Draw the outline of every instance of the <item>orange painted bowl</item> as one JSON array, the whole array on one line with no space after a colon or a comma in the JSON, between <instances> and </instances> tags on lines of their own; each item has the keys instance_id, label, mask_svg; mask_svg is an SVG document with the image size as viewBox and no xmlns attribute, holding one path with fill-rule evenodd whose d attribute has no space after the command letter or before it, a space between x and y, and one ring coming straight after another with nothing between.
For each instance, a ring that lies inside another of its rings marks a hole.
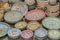
<instances>
[{"instance_id":1,"label":"orange painted bowl","mask_svg":"<svg viewBox=\"0 0 60 40\"><path fill-rule=\"evenodd\" d=\"M11 8L9 3L7 2L3 2L5 3L0 3L0 9L4 10L5 11L10 11L10 7Z\"/></svg>"}]
</instances>

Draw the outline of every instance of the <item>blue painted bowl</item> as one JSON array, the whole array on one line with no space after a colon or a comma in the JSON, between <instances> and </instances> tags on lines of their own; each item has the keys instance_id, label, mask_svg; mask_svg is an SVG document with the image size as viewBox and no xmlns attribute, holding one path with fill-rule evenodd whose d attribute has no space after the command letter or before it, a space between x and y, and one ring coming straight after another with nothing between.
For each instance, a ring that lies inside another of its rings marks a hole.
<instances>
[{"instance_id":1,"label":"blue painted bowl","mask_svg":"<svg viewBox=\"0 0 60 40\"><path fill-rule=\"evenodd\" d=\"M0 37L1 37L5 36L10 28L10 27L7 23L1 22L0 23Z\"/></svg>"},{"instance_id":2,"label":"blue painted bowl","mask_svg":"<svg viewBox=\"0 0 60 40\"><path fill-rule=\"evenodd\" d=\"M14 39L18 38L21 34L21 30L20 30L16 28L11 28L8 32L8 36L13 39Z\"/></svg>"}]
</instances>

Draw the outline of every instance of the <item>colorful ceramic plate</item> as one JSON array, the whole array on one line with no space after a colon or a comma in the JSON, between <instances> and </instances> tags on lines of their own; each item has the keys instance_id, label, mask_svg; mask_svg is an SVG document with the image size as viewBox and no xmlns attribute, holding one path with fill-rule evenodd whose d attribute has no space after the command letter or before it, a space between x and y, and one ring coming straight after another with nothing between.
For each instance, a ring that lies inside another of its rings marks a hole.
<instances>
[{"instance_id":1,"label":"colorful ceramic plate","mask_svg":"<svg viewBox=\"0 0 60 40\"><path fill-rule=\"evenodd\" d=\"M19 21L23 18L23 14L21 12L17 11L10 11L6 13L5 13L4 17L5 21L7 21L9 23L15 23Z\"/></svg>"},{"instance_id":2,"label":"colorful ceramic plate","mask_svg":"<svg viewBox=\"0 0 60 40\"><path fill-rule=\"evenodd\" d=\"M43 26L49 29L59 29L60 27L60 19L56 17L46 17L42 22Z\"/></svg>"},{"instance_id":3,"label":"colorful ceramic plate","mask_svg":"<svg viewBox=\"0 0 60 40\"><path fill-rule=\"evenodd\" d=\"M26 4L27 3L22 2L18 2L14 4L13 5L11 9L12 10L20 11L24 16L25 14L28 10L28 8Z\"/></svg>"},{"instance_id":4,"label":"colorful ceramic plate","mask_svg":"<svg viewBox=\"0 0 60 40\"><path fill-rule=\"evenodd\" d=\"M32 21L33 20L34 21L43 19L45 16L45 12L42 10L32 10L28 12L27 12L25 16L25 19Z\"/></svg>"},{"instance_id":5,"label":"colorful ceramic plate","mask_svg":"<svg viewBox=\"0 0 60 40\"><path fill-rule=\"evenodd\" d=\"M24 30L23 32L22 30L21 37L23 38L27 38L25 39L30 38L33 36L33 32L29 30Z\"/></svg>"},{"instance_id":6,"label":"colorful ceramic plate","mask_svg":"<svg viewBox=\"0 0 60 40\"><path fill-rule=\"evenodd\" d=\"M49 30L48 35L49 38L54 39L59 39L60 37L60 31L58 30Z\"/></svg>"},{"instance_id":7,"label":"colorful ceramic plate","mask_svg":"<svg viewBox=\"0 0 60 40\"><path fill-rule=\"evenodd\" d=\"M43 26L40 24L38 23L40 22L32 21L28 23L27 28L28 29L34 31Z\"/></svg>"},{"instance_id":8,"label":"colorful ceramic plate","mask_svg":"<svg viewBox=\"0 0 60 40\"><path fill-rule=\"evenodd\" d=\"M17 28L22 29L26 28L27 24L26 22L22 21L15 24L16 29Z\"/></svg>"},{"instance_id":9,"label":"colorful ceramic plate","mask_svg":"<svg viewBox=\"0 0 60 40\"><path fill-rule=\"evenodd\" d=\"M1 22L0 23L0 37L1 37L5 36L10 28L10 27L7 23Z\"/></svg>"},{"instance_id":10,"label":"colorful ceramic plate","mask_svg":"<svg viewBox=\"0 0 60 40\"><path fill-rule=\"evenodd\" d=\"M8 35L9 37L14 39L19 37L21 34L21 30L20 30L16 28L13 28L8 31Z\"/></svg>"},{"instance_id":11,"label":"colorful ceramic plate","mask_svg":"<svg viewBox=\"0 0 60 40\"><path fill-rule=\"evenodd\" d=\"M36 37L43 38L47 36L48 34L47 35L48 31L42 28L39 29L37 29L34 34Z\"/></svg>"}]
</instances>

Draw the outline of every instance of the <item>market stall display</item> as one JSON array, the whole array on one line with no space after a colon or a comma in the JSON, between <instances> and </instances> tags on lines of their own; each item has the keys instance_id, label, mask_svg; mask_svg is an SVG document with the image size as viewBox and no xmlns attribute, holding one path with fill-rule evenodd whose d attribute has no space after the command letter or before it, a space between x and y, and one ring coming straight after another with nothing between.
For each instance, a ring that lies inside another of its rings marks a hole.
<instances>
[{"instance_id":1,"label":"market stall display","mask_svg":"<svg viewBox=\"0 0 60 40\"><path fill-rule=\"evenodd\" d=\"M0 40L60 40L60 1L59 3L60 0L0 0Z\"/></svg>"}]
</instances>

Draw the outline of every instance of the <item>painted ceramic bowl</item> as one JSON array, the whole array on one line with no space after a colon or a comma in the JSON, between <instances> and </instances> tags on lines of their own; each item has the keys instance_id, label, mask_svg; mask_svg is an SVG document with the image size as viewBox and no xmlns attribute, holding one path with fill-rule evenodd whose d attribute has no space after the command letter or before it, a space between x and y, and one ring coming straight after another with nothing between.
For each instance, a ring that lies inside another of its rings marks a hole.
<instances>
[{"instance_id":1,"label":"painted ceramic bowl","mask_svg":"<svg viewBox=\"0 0 60 40\"><path fill-rule=\"evenodd\" d=\"M49 16L58 16L59 14L59 4L55 5L51 6L53 5L47 5L47 10L45 11L47 11L46 15Z\"/></svg>"},{"instance_id":2,"label":"painted ceramic bowl","mask_svg":"<svg viewBox=\"0 0 60 40\"><path fill-rule=\"evenodd\" d=\"M22 30L21 37L25 39L29 39L29 38L33 37L33 32L30 30L24 30L23 32Z\"/></svg>"},{"instance_id":3,"label":"painted ceramic bowl","mask_svg":"<svg viewBox=\"0 0 60 40\"><path fill-rule=\"evenodd\" d=\"M32 21L28 23L27 28L28 29L34 31L41 27L42 27L42 25L35 21Z\"/></svg>"},{"instance_id":4,"label":"painted ceramic bowl","mask_svg":"<svg viewBox=\"0 0 60 40\"><path fill-rule=\"evenodd\" d=\"M49 29L59 29L60 27L60 19L56 17L45 17L47 18L43 19L42 23L44 27L48 28Z\"/></svg>"},{"instance_id":5,"label":"painted ceramic bowl","mask_svg":"<svg viewBox=\"0 0 60 40\"><path fill-rule=\"evenodd\" d=\"M5 36L10 28L10 27L7 23L1 22L0 23L0 37L1 37Z\"/></svg>"},{"instance_id":6,"label":"painted ceramic bowl","mask_svg":"<svg viewBox=\"0 0 60 40\"><path fill-rule=\"evenodd\" d=\"M47 35L48 31L43 28L38 28L40 29L37 29L34 33L35 38L39 39L37 40L41 39L42 40L47 37L48 33Z\"/></svg>"},{"instance_id":7,"label":"painted ceramic bowl","mask_svg":"<svg viewBox=\"0 0 60 40\"><path fill-rule=\"evenodd\" d=\"M13 28L8 31L8 35L9 37L14 39L18 38L21 34L21 30L20 30L16 28Z\"/></svg>"},{"instance_id":8,"label":"painted ceramic bowl","mask_svg":"<svg viewBox=\"0 0 60 40\"><path fill-rule=\"evenodd\" d=\"M5 11L9 11L10 9L10 4L6 2L0 4L0 9L3 9Z\"/></svg>"},{"instance_id":9,"label":"painted ceramic bowl","mask_svg":"<svg viewBox=\"0 0 60 40\"><path fill-rule=\"evenodd\" d=\"M15 24L16 29L17 28L22 29L26 28L27 24L25 21L22 21Z\"/></svg>"},{"instance_id":10,"label":"painted ceramic bowl","mask_svg":"<svg viewBox=\"0 0 60 40\"><path fill-rule=\"evenodd\" d=\"M28 8L26 4L27 3L22 2L18 2L14 4L13 5L11 9L12 10L21 11L19 12L23 13L24 16L25 14L28 10Z\"/></svg>"},{"instance_id":11,"label":"painted ceramic bowl","mask_svg":"<svg viewBox=\"0 0 60 40\"><path fill-rule=\"evenodd\" d=\"M17 11L10 11L6 13L5 12L4 18L6 22L11 23L15 23L19 21L23 18L23 14L21 12Z\"/></svg>"},{"instance_id":12,"label":"painted ceramic bowl","mask_svg":"<svg viewBox=\"0 0 60 40\"><path fill-rule=\"evenodd\" d=\"M56 39L54 40L60 39L60 31L58 30L49 30L48 35L49 38L52 39Z\"/></svg>"},{"instance_id":13,"label":"painted ceramic bowl","mask_svg":"<svg viewBox=\"0 0 60 40\"><path fill-rule=\"evenodd\" d=\"M35 21L43 19L45 16L45 12L42 10L32 10L28 12L27 12L25 16L25 20L26 19L30 21Z\"/></svg>"}]
</instances>

